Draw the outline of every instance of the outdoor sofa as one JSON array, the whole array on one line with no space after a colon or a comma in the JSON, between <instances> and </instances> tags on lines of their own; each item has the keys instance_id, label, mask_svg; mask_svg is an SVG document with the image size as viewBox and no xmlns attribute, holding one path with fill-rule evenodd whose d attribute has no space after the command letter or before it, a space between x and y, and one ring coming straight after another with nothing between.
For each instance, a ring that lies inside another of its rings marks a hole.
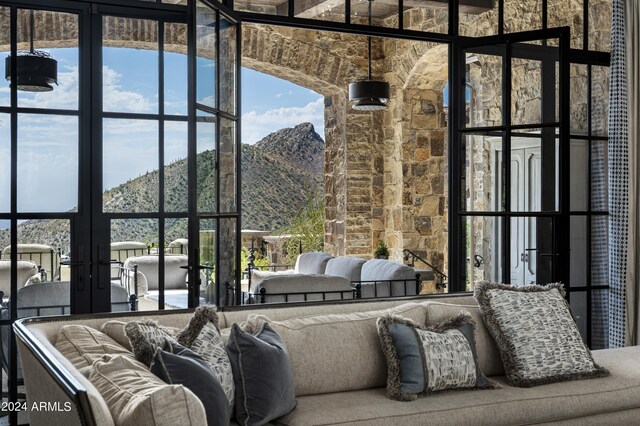
<instances>
[{"instance_id":1,"label":"outdoor sofa","mask_svg":"<svg viewBox=\"0 0 640 426\"><path fill-rule=\"evenodd\" d=\"M356 257L346 256L335 257L323 252L306 252L298 256L294 269L279 271L274 271L255 269L251 270L246 299L260 303L271 303L347 299L356 299L412 296L420 293L422 280L433 278L432 274L427 277L422 276L412 267L384 259L374 259L368 260Z\"/></svg>"},{"instance_id":2,"label":"outdoor sofa","mask_svg":"<svg viewBox=\"0 0 640 426\"><path fill-rule=\"evenodd\" d=\"M471 296L446 296L322 302L316 304L278 304L228 308L217 312L223 337L232 324L247 321L249 314L261 314L274 321L299 323L300 333L288 333L283 337L292 365L297 407L289 414L276 420L273 424L286 425L352 424L357 425L518 425L525 424L568 425L637 424L640 412L640 346L592 351L595 361L610 371L609 377L549 384L528 388L515 388L507 384L495 344L482 323L477 305ZM479 364L487 376L502 385L501 389L448 391L422 396L411 402L399 402L387 398L385 388L387 369L379 338L370 322L385 310L392 309L401 316L406 312L408 302L432 325L463 310L469 312L477 324L476 339ZM57 403L71 409L56 412L32 411L29 419L33 426L114 425L114 420L103 398L86 376L55 348L56 338L62 325L81 324L98 329L108 320L130 321L136 319L151 318L166 326L185 327L193 311L177 311L39 318L21 320L14 326L25 376L27 400ZM191 415L202 418L204 413L196 410Z\"/></svg>"}]
</instances>

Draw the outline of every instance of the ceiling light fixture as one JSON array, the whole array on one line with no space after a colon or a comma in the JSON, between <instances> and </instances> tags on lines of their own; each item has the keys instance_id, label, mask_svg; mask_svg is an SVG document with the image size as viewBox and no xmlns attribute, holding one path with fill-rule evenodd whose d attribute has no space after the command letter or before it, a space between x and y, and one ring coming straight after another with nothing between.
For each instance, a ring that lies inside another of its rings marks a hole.
<instances>
[{"instance_id":1,"label":"ceiling light fixture","mask_svg":"<svg viewBox=\"0 0 640 426\"><path fill-rule=\"evenodd\" d=\"M53 83L57 84L57 61L47 52L34 49L34 31L35 27L34 16L34 11L30 10L30 51L17 51L16 66L17 75L15 82L19 91L38 92L47 92L53 90ZM12 63L11 56L8 56L5 61L5 79L12 82Z\"/></svg>"},{"instance_id":2,"label":"ceiling light fixture","mask_svg":"<svg viewBox=\"0 0 640 426\"><path fill-rule=\"evenodd\" d=\"M359 81L349 84L349 99L352 104L352 108L356 110L370 111L383 110L387 109L387 103L390 97L390 87L388 82L384 81L378 81L372 80L371 49L371 38L369 35L368 40L368 76L366 80ZM369 26L371 26L372 18L372 4L373 0L368 0L368 14Z\"/></svg>"}]
</instances>

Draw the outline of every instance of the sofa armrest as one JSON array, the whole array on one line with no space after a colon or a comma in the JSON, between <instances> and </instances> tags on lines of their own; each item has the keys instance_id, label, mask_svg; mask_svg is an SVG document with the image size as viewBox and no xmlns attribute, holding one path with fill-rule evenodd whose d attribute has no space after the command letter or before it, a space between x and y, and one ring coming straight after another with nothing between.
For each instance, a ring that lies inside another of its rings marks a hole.
<instances>
[{"instance_id":1,"label":"sofa armrest","mask_svg":"<svg viewBox=\"0 0 640 426\"><path fill-rule=\"evenodd\" d=\"M67 359L56 350L51 343L38 338L23 324L32 320L26 319L17 321L13 326L15 333L18 350L23 368L25 384L27 389L27 399L30 409L34 403L38 404L42 403L55 404L56 416L51 416L51 410L29 410L29 420L32 425L65 426L69 425L108 426L114 425L113 419L102 397L89 381L76 370Z\"/></svg>"}]
</instances>

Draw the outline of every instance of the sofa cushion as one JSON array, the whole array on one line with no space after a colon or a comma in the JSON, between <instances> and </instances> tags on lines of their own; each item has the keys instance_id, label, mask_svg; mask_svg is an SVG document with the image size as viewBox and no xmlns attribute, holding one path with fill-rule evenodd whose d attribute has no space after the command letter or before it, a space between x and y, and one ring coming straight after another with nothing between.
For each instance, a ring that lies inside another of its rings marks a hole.
<instances>
[{"instance_id":1,"label":"sofa cushion","mask_svg":"<svg viewBox=\"0 0 640 426\"><path fill-rule=\"evenodd\" d=\"M416 272L412 267L387 260L383 259L371 259L362 265L361 281L390 280L415 280L416 276Z\"/></svg>"},{"instance_id":2,"label":"sofa cushion","mask_svg":"<svg viewBox=\"0 0 640 426\"><path fill-rule=\"evenodd\" d=\"M266 321L283 340L289 351L293 371L296 396L371 388L385 385L387 373L386 361L381 348L376 326L376 319L387 313L399 315L424 325L426 314L426 306L415 303L409 303L387 310L297 318L281 321L271 321L266 317L258 315L250 315L246 322L247 331L255 331Z\"/></svg>"},{"instance_id":3,"label":"sofa cushion","mask_svg":"<svg viewBox=\"0 0 640 426\"><path fill-rule=\"evenodd\" d=\"M437 393L417 402L401 403L388 399L384 388L297 397L298 405L294 412L278 420L281 425L320 424L349 424L369 426L396 424L421 426L428 419L429 424L448 426L467 425L507 426L519 424L533 424L554 422L609 413L640 408L640 346L593 351L593 357L597 362L611 371L611 376L592 380L564 382L529 388L516 388L509 386L503 378L496 378L504 387L490 391L452 391Z\"/></svg>"},{"instance_id":4,"label":"sofa cushion","mask_svg":"<svg viewBox=\"0 0 640 426\"><path fill-rule=\"evenodd\" d=\"M327 263L333 256L323 252L309 252L307 253L303 253L298 256L295 267L295 272L299 274L324 274Z\"/></svg>"},{"instance_id":5,"label":"sofa cushion","mask_svg":"<svg viewBox=\"0 0 640 426\"><path fill-rule=\"evenodd\" d=\"M245 333L236 323L232 327L228 345L228 349L233 368L233 374L236 384L236 418L240 424L256 426L263 425L292 411L296 407L291 365L286 347L279 335L266 323L253 333Z\"/></svg>"},{"instance_id":6,"label":"sofa cushion","mask_svg":"<svg viewBox=\"0 0 640 426\"><path fill-rule=\"evenodd\" d=\"M475 324L469 313L463 312L442 322L428 327L420 327L411 321L398 316L388 315L381 317L377 320L377 326L388 367L387 394L391 399L402 401L411 401L416 399L418 395L451 389L474 388L489 388L491 385L480 368L477 359L474 334Z\"/></svg>"},{"instance_id":7,"label":"sofa cushion","mask_svg":"<svg viewBox=\"0 0 640 426\"><path fill-rule=\"evenodd\" d=\"M345 277L350 281L360 281L362 267L366 261L365 259L347 256L340 256L330 259L327 263L325 271L325 275Z\"/></svg>"},{"instance_id":8,"label":"sofa cushion","mask_svg":"<svg viewBox=\"0 0 640 426\"><path fill-rule=\"evenodd\" d=\"M362 284L361 292L362 298L383 297L389 297L411 295L416 295L416 272L412 267L382 259L372 259L362 265L361 279ZM375 284L374 281L382 281Z\"/></svg>"},{"instance_id":9,"label":"sofa cushion","mask_svg":"<svg viewBox=\"0 0 640 426\"><path fill-rule=\"evenodd\" d=\"M94 362L106 354L120 354L132 357L130 352L104 333L90 327L82 325L65 325L60 328L55 344L56 349L63 355L79 370L86 367L90 367Z\"/></svg>"},{"instance_id":10,"label":"sofa cushion","mask_svg":"<svg viewBox=\"0 0 640 426\"><path fill-rule=\"evenodd\" d=\"M150 365L150 371L168 384L182 385L193 392L202 402L206 413L208 426L228 426L230 418L230 411L229 402L218 379L203 358L181 345L174 343L170 343L165 350L158 348Z\"/></svg>"},{"instance_id":11,"label":"sofa cushion","mask_svg":"<svg viewBox=\"0 0 640 426\"><path fill-rule=\"evenodd\" d=\"M506 285L481 282L475 286L474 294L479 305L486 326L494 338L500 351L508 379L513 386L532 386L568 380L585 379L608 375L607 370L595 364L589 351L584 343L564 297L564 290L562 284L550 284L546 286L532 285L518 288Z\"/></svg>"},{"instance_id":12,"label":"sofa cushion","mask_svg":"<svg viewBox=\"0 0 640 426\"><path fill-rule=\"evenodd\" d=\"M353 294L351 284L348 279L342 277L322 275L294 274L285 274L266 278L252 289L257 301L260 301L260 292L263 287L266 291L265 302L270 303L306 301L353 299ZM294 293L302 293L307 292L306 298L304 294L291 294ZM323 292L325 292L323 300Z\"/></svg>"},{"instance_id":13,"label":"sofa cushion","mask_svg":"<svg viewBox=\"0 0 640 426\"><path fill-rule=\"evenodd\" d=\"M258 285L267 278L275 276L296 274L293 269L281 271L270 271L255 269L251 270L251 282L252 286Z\"/></svg>"},{"instance_id":14,"label":"sofa cushion","mask_svg":"<svg viewBox=\"0 0 640 426\"><path fill-rule=\"evenodd\" d=\"M90 374L89 379L103 397L112 415L116 425L129 426L171 426L175 425L188 426L200 426L206 424L206 416L202 403L193 393L183 386L179 385L168 385L152 373L142 364L134 360L120 355L116 356L105 355L101 360L96 361Z\"/></svg>"},{"instance_id":15,"label":"sofa cushion","mask_svg":"<svg viewBox=\"0 0 640 426\"><path fill-rule=\"evenodd\" d=\"M203 306L196 309L188 325L176 336L177 342L188 348L204 359L212 370L215 376L221 385L229 403L229 410L233 409L235 392L234 387L234 381L231 364L227 353L225 344L222 339L218 325L218 318L214 308Z\"/></svg>"},{"instance_id":16,"label":"sofa cushion","mask_svg":"<svg viewBox=\"0 0 640 426\"><path fill-rule=\"evenodd\" d=\"M475 324L475 329L476 345L479 365L485 375L490 376L504 375L504 369L498 348L493 338L485 326L478 305L462 305L433 302L426 302L427 308L427 326L439 323L463 311L469 313L473 319Z\"/></svg>"}]
</instances>

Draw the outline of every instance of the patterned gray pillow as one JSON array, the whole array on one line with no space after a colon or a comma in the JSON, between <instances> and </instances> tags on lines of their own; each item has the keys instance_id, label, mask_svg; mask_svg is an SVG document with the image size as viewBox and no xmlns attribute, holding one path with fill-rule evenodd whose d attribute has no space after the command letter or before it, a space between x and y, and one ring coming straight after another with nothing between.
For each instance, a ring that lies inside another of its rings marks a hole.
<instances>
[{"instance_id":1,"label":"patterned gray pillow","mask_svg":"<svg viewBox=\"0 0 640 426\"><path fill-rule=\"evenodd\" d=\"M447 389L480 388L493 388L497 386L485 377L480 368L477 359L474 335L475 324L469 313L461 312L460 314L445 321L427 328L420 327L410 320L396 316L389 315L378 318L377 325L383 351L387 360L388 371L387 382L387 396L393 400L408 401L415 400L419 394L426 394Z\"/></svg>"},{"instance_id":2,"label":"patterned gray pillow","mask_svg":"<svg viewBox=\"0 0 640 426\"><path fill-rule=\"evenodd\" d=\"M545 286L535 285L519 287L481 282L476 285L474 296L479 304L485 325L494 338L500 351L509 383L514 386L525 387L570 380L594 378L608 376L609 372L595 363L590 352L584 343L564 297L565 293L563 285L558 283Z\"/></svg>"},{"instance_id":3,"label":"patterned gray pillow","mask_svg":"<svg viewBox=\"0 0 640 426\"><path fill-rule=\"evenodd\" d=\"M149 366L157 349L166 347L168 341L175 342L172 329L161 326L154 320L145 320L141 321L133 321L126 324L124 328L125 333L128 338L135 358L147 366Z\"/></svg>"},{"instance_id":4,"label":"patterned gray pillow","mask_svg":"<svg viewBox=\"0 0 640 426\"><path fill-rule=\"evenodd\" d=\"M214 308L206 307L200 307L195 310L194 314L189 323L176 337L178 342L203 358L212 370L219 381L226 396L229 402L229 409L233 410L234 402L235 389L232 369L225 345L221 336L218 323L218 318Z\"/></svg>"}]
</instances>

